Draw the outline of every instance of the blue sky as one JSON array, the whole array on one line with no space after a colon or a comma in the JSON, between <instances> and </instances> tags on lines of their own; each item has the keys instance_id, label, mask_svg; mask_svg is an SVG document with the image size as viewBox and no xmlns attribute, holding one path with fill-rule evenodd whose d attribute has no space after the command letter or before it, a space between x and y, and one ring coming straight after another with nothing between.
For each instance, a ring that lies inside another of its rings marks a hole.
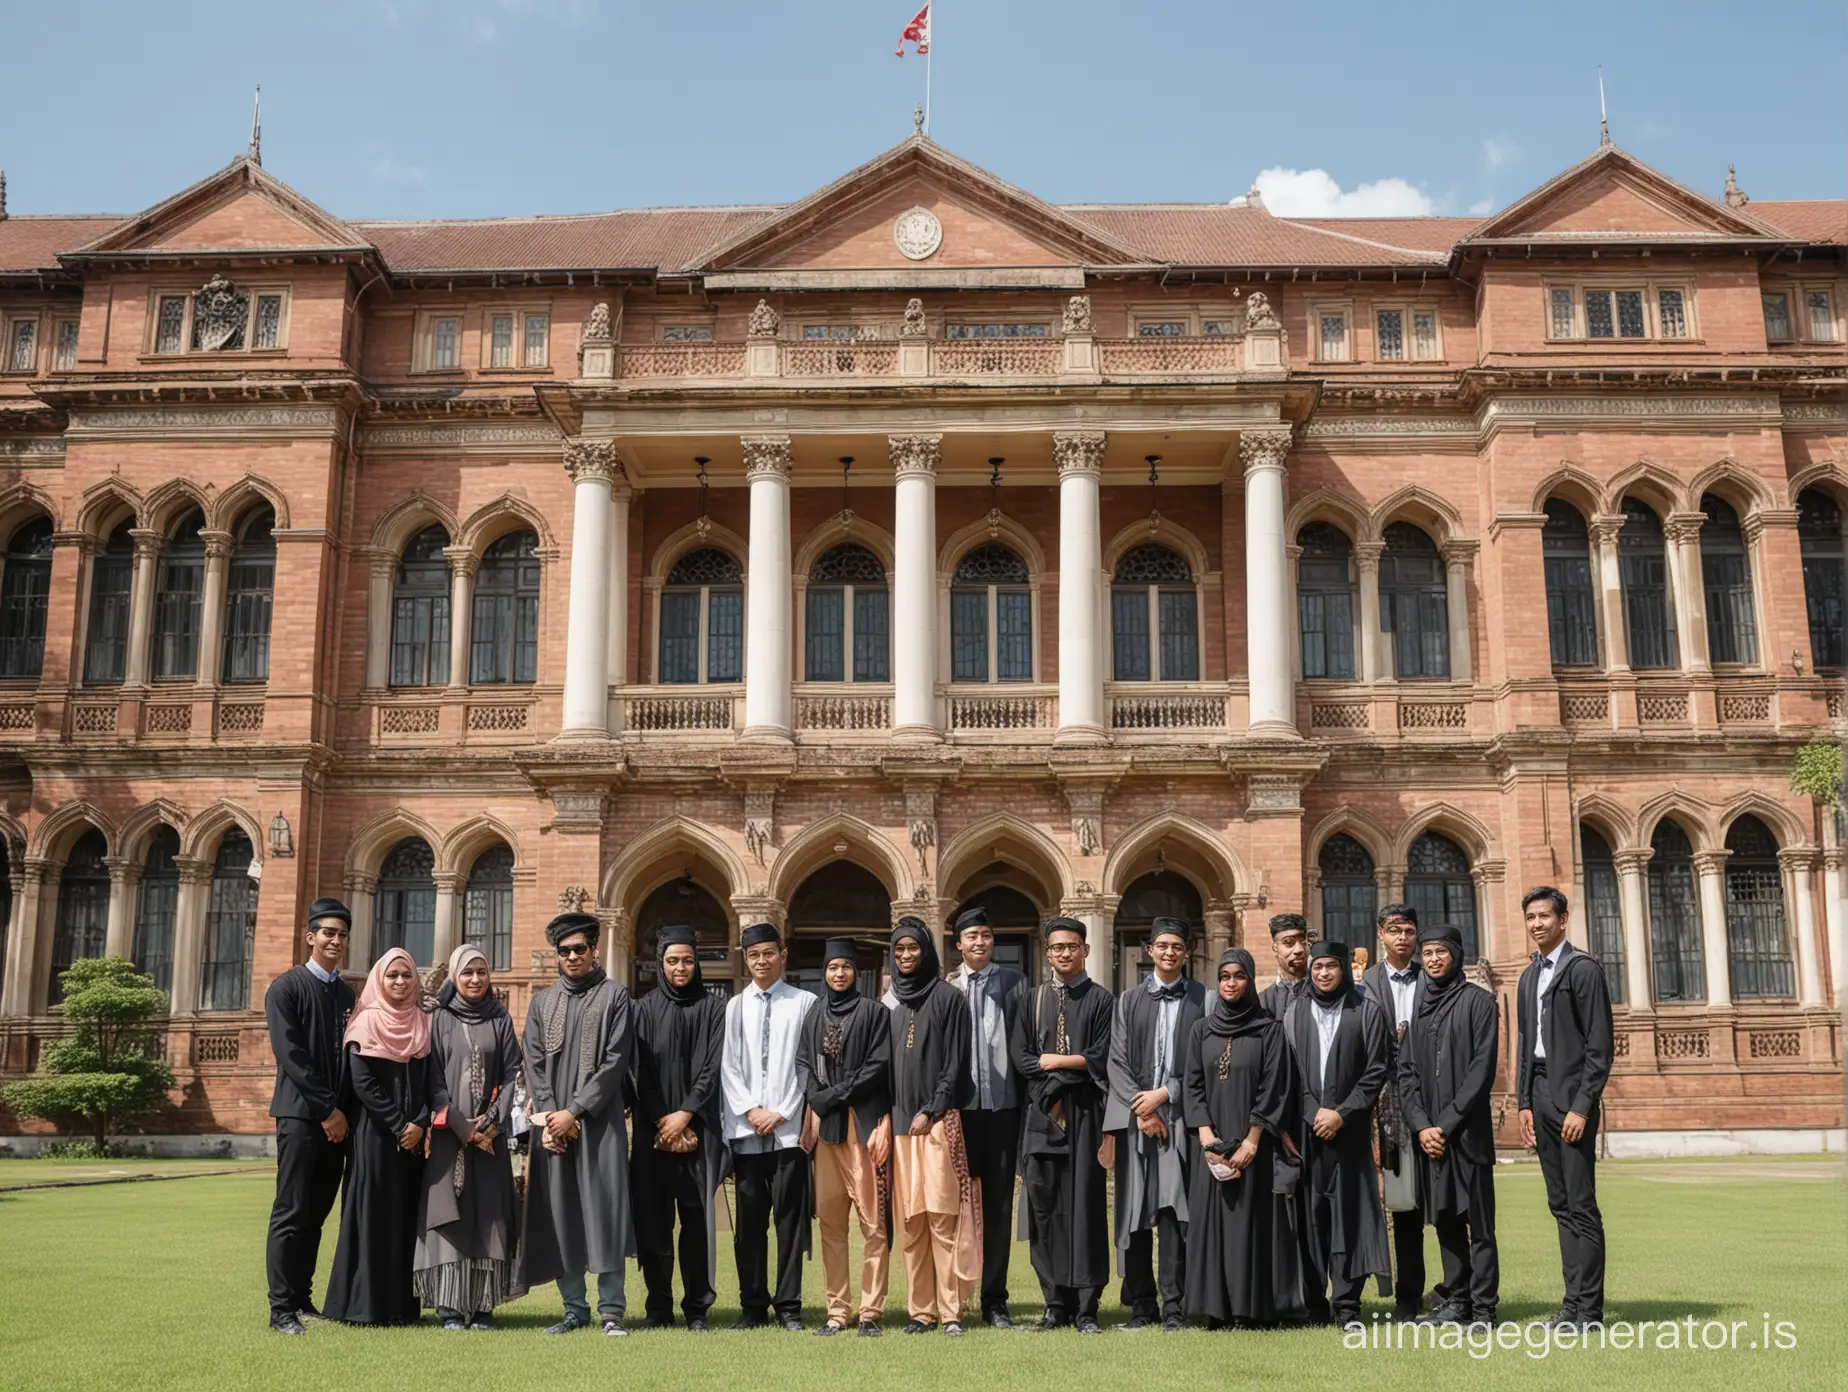
<instances>
[{"instance_id":1,"label":"blue sky","mask_svg":"<svg viewBox=\"0 0 1848 1392\"><path fill-rule=\"evenodd\" d=\"M7 7L0 155L15 212L134 212L221 166L245 146L252 85L263 82L265 166L338 215L373 218L504 215L692 203L790 201L904 137L923 85L923 60L892 56L898 33L921 0L320 0L304 4L66 1ZM1591 151L1597 140L1597 65L1603 64L1616 142L1675 177L1716 194L1732 160L1747 191L1761 198L1841 197L1848 154L1844 136L1845 11L1818 0L1577 0L1244 5L1208 0L943 0L936 17L933 135L950 149L1051 201L1216 201L1242 194L1261 175L1272 209L1291 212L1469 213L1502 206Z\"/></svg>"}]
</instances>

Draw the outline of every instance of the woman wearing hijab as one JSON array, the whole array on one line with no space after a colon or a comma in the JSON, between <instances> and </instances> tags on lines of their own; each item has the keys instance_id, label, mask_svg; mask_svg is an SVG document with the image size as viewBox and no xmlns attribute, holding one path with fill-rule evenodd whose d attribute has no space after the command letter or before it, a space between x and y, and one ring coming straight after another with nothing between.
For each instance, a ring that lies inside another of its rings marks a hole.
<instances>
[{"instance_id":1,"label":"woman wearing hijab","mask_svg":"<svg viewBox=\"0 0 1848 1392\"><path fill-rule=\"evenodd\" d=\"M340 1229L324 1312L328 1318L349 1323L387 1325L416 1323L421 1312L413 1278L414 1254L420 1230L424 1141L431 1113L431 1020L422 1010L415 962L402 948L392 948L374 964L345 1035L350 1085L361 1105L353 1123L353 1150L344 1188Z\"/></svg>"},{"instance_id":2,"label":"woman wearing hijab","mask_svg":"<svg viewBox=\"0 0 1848 1392\"><path fill-rule=\"evenodd\" d=\"M981 1281L981 1225L978 1191L971 1181L958 1108L970 1100L970 1011L963 995L942 979L932 934L921 920L907 915L892 932L892 1004L890 1017L894 1206L893 1225L904 1253L909 1319L904 1332L962 1334L961 1308L965 1295Z\"/></svg>"},{"instance_id":3,"label":"woman wearing hijab","mask_svg":"<svg viewBox=\"0 0 1848 1392\"><path fill-rule=\"evenodd\" d=\"M1304 1311L1290 1197L1277 1191L1290 1185L1292 1166L1279 1151L1292 1115L1292 1066L1282 1027L1259 1002L1253 958L1242 948L1228 948L1219 959L1216 1000L1208 1016L1192 1026L1186 1051L1183 1090L1185 1124L1193 1130L1206 1162L1191 1167L1185 1306L1190 1314L1205 1315L1210 1328L1269 1325L1303 1319Z\"/></svg>"},{"instance_id":4,"label":"woman wearing hijab","mask_svg":"<svg viewBox=\"0 0 1848 1392\"><path fill-rule=\"evenodd\" d=\"M447 980L431 1022L431 1103L434 1113L424 1175L423 1229L416 1247L414 1290L424 1304L437 1308L444 1330L490 1329L494 1307L519 1294L510 1281L517 1234L517 1207L507 1137L521 1054L512 1019L493 993L488 959L479 947L465 943L450 956Z\"/></svg>"}]
</instances>

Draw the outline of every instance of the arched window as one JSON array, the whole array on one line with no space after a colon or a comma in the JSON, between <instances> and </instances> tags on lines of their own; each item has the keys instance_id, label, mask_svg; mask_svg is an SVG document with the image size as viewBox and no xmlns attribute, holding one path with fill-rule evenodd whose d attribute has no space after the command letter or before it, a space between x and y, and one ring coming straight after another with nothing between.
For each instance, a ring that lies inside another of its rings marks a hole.
<instances>
[{"instance_id":1,"label":"arched window","mask_svg":"<svg viewBox=\"0 0 1848 1392\"><path fill-rule=\"evenodd\" d=\"M716 547L700 547L681 556L669 572L660 603L659 681L664 684L735 683L743 677L743 574L737 559Z\"/></svg>"},{"instance_id":2,"label":"arched window","mask_svg":"<svg viewBox=\"0 0 1848 1392\"><path fill-rule=\"evenodd\" d=\"M101 552L93 560L91 570L91 591L84 663L85 685L119 685L125 678L134 565L134 543L131 533L132 521L124 521L112 532Z\"/></svg>"},{"instance_id":3,"label":"arched window","mask_svg":"<svg viewBox=\"0 0 1848 1392\"><path fill-rule=\"evenodd\" d=\"M1699 534L1710 658L1713 663L1751 664L1757 661L1755 610L1749 560L1738 516L1727 502L1711 493L1702 496L1703 523Z\"/></svg>"},{"instance_id":4,"label":"arched window","mask_svg":"<svg viewBox=\"0 0 1848 1392\"><path fill-rule=\"evenodd\" d=\"M80 836L72 847L61 874L51 956L48 1002L54 1005L63 1001L62 974L74 961L101 956L105 950L111 882L106 861L106 843L101 832L93 828Z\"/></svg>"},{"instance_id":5,"label":"arched window","mask_svg":"<svg viewBox=\"0 0 1848 1392\"><path fill-rule=\"evenodd\" d=\"M726 953L731 943L731 918L716 897L686 873L657 887L644 900L636 915L636 945L634 954L635 994L639 997L659 984L658 934L663 927L679 924L694 929L697 951ZM708 981L708 990L724 1000L730 996L730 985L725 981Z\"/></svg>"},{"instance_id":6,"label":"arched window","mask_svg":"<svg viewBox=\"0 0 1848 1392\"><path fill-rule=\"evenodd\" d=\"M1680 825L1664 817L1652 835L1652 854L1647 870L1651 942L1656 1002L1699 1001L1706 997L1698 903L1691 846Z\"/></svg>"},{"instance_id":7,"label":"arched window","mask_svg":"<svg viewBox=\"0 0 1848 1392\"><path fill-rule=\"evenodd\" d=\"M179 680L195 678L198 668L201 608L206 559L204 542L199 535L204 521L196 509L182 519L165 545L157 571L153 642L153 677L157 680Z\"/></svg>"},{"instance_id":8,"label":"arched window","mask_svg":"<svg viewBox=\"0 0 1848 1392\"><path fill-rule=\"evenodd\" d=\"M1554 497L1546 502L1542 539L1543 562L1552 666L1594 666L1599 662L1589 535L1583 515L1568 502Z\"/></svg>"},{"instance_id":9,"label":"arched window","mask_svg":"<svg viewBox=\"0 0 1848 1392\"><path fill-rule=\"evenodd\" d=\"M1318 855L1323 936L1356 948L1374 943L1377 896L1374 860L1365 847L1349 835L1338 833L1325 840Z\"/></svg>"},{"instance_id":10,"label":"arched window","mask_svg":"<svg viewBox=\"0 0 1848 1392\"><path fill-rule=\"evenodd\" d=\"M999 542L988 542L966 553L956 567L951 595L952 680L958 682L1031 681L1033 672L1032 601L1027 567L1015 552Z\"/></svg>"},{"instance_id":11,"label":"arched window","mask_svg":"<svg viewBox=\"0 0 1848 1392\"><path fill-rule=\"evenodd\" d=\"M805 680L812 682L884 682L889 680L889 598L885 568L871 551L856 545L841 545L824 552L811 567L806 593Z\"/></svg>"},{"instance_id":12,"label":"arched window","mask_svg":"<svg viewBox=\"0 0 1848 1392\"><path fill-rule=\"evenodd\" d=\"M0 910L5 910L0 916L0 990L4 990L6 953L8 945L8 929L12 900L12 894L10 873L11 849L5 836L0 835Z\"/></svg>"},{"instance_id":13,"label":"arched window","mask_svg":"<svg viewBox=\"0 0 1848 1392\"><path fill-rule=\"evenodd\" d=\"M1401 522L1386 526L1380 572L1381 618L1383 632L1391 635L1395 677L1399 679L1447 679L1450 675L1447 589L1444 563L1430 537L1417 526Z\"/></svg>"},{"instance_id":14,"label":"arched window","mask_svg":"<svg viewBox=\"0 0 1848 1392\"><path fill-rule=\"evenodd\" d=\"M1848 548L1844 544L1843 512L1834 498L1819 489L1804 490L1798 497L1798 531L1807 605L1813 668L1838 669L1848 665Z\"/></svg>"},{"instance_id":15,"label":"arched window","mask_svg":"<svg viewBox=\"0 0 1848 1392\"><path fill-rule=\"evenodd\" d=\"M164 823L153 832L144 863L138 894L132 953L137 969L151 976L160 990L171 992L175 924L179 886L179 871L176 861L180 848L178 833Z\"/></svg>"},{"instance_id":16,"label":"arched window","mask_svg":"<svg viewBox=\"0 0 1848 1392\"><path fill-rule=\"evenodd\" d=\"M1407 902L1417 911L1419 924L1451 923L1461 930L1466 962L1479 959L1475 888L1466 854L1452 839L1434 832L1423 832L1413 842L1409 850L1405 889Z\"/></svg>"},{"instance_id":17,"label":"arched window","mask_svg":"<svg viewBox=\"0 0 1848 1392\"><path fill-rule=\"evenodd\" d=\"M798 887L789 902L788 920L791 936L788 974L792 984L822 995L825 991L822 952L828 937L847 937L857 941L857 988L864 996L877 996L880 971L886 960L892 913L891 899L883 883L868 869L847 860L837 860L820 867Z\"/></svg>"},{"instance_id":18,"label":"arched window","mask_svg":"<svg viewBox=\"0 0 1848 1392\"><path fill-rule=\"evenodd\" d=\"M4 554L4 571L0 578L0 678L29 679L41 676L52 558L52 527L49 518L40 517L17 528Z\"/></svg>"},{"instance_id":19,"label":"arched window","mask_svg":"<svg viewBox=\"0 0 1848 1392\"><path fill-rule=\"evenodd\" d=\"M1034 900L1018 889L1006 884L991 883L965 898L946 919L943 956L947 963L958 958L954 937L949 928L964 910L978 906L984 908L996 940L993 961L998 965L1020 971L1033 983L1037 983L1043 957L1030 949L1042 921L1042 915ZM1007 875L1011 869L1006 862L992 862L976 875L978 880L991 875Z\"/></svg>"},{"instance_id":20,"label":"arched window","mask_svg":"<svg viewBox=\"0 0 1848 1392\"><path fill-rule=\"evenodd\" d=\"M482 852L476 859L468 875L464 903L463 940L481 947L487 954L493 971L511 970L513 925L513 853L506 845L496 845Z\"/></svg>"},{"instance_id":21,"label":"arched window","mask_svg":"<svg viewBox=\"0 0 1848 1392\"><path fill-rule=\"evenodd\" d=\"M1603 836L1590 825L1581 823L1580 828L1580 851L1585 900L1584 911L1590 951L1598 960L1605 974L1608 991L1613 1002L1625 1003L1627 989L1625 944L1622 921L1620 888L1611 850Z\"/></svg>"},{"instance_id":22,"label":"arched window","mask_svg":"<svg viewBox=\"0 0 1848 1392\"><path fill-rule=\"evenodd\" d=\"M394 946L404 948L420 966L430 963L434 953L435 886L433 877L434 857L429 845L420 838L404 838L393 847L381 867L374 903L373 962Z\"/></svg>"},{"instance_id":23,"label":"arched window","mask_svg":"<svg viewBox=\"0 0 1848 1392\"><path fill-rule=\"evenodd\" d=\"M1195 681L1199 679L1199 642L1196 588L1188 563L1172 549L1151 541L1132 547L1117 561L1111 598L1115 681Z\"/></svg>"},{"instance_id":24,"label":"arched window","mask_svg":"<svg viewBox=\"0 0 1848 1392\"><path fill-rule=\"evenodd\" d=\"M1358 607L1358 592L1352 564L1352 543L1336 526L1318 521L1303 527L1296 538L1301 551L1297 586L1303 672L1305 678L1353 679L1355 675L1355 618Z\"/></svg>"},{"instance_id":25,"label":"arched window","mask_svg":"<svg viewBox=\"0 0 1848 1392\"><path fill-rule=\"evenodd\" d=\"M235 827L225 832L213 867L205 937L205 953L201 973L200 1010L245 1010L249 1003L250 950L254 932L258 886L248 873L254 856L251 842L243 831Z\"/></svg>"},{"instance_id":26,"label":"arched window","mask_svg":"<svg viewBox=\"0 0 1848 1392\"><path fill-rule=\"evenodd\" d=\"M522 529L503 536L486 548L476 577L472 615L470 680L472 684L525 684L535 682L540 581L536 533Z\"/></svg>"},{"instance_id":27,"label":"arched window","mask_svg":"<svg viewBox=\"0 0 1848 1392\"><path fill-rule=\"evenodd\" d=\"M276 558L273 511L266 507L257 511L244 525L234 543L228 571L222 680L227 683L260 683L268 680Z\"/></svg>"},{"instance_id":28,"label":"arched window","mask_svg":"<svg viewBox=\"0 0 1848 1392\"><path fill-rule=\"evenodd\" d=\"M400 559L394 589L389 684L395 688L446 685L450 678L450 575L444 551L451 541L444 527L433 525L417 533L407 544Z\"/></svg>"},{"instance_id":29,"label":"arched window","mask_svg":"<svg viewBox=\"0 0 1848 1392\"><path fill-rule=\"evenodd\" d=\"M1625 521L1619 533L1618 544L1630 666L1637 669L1678 668L1680 659L1663 527L1655 511L1637 498L1625 498L1623 506Z\"/></svg>"},{"instance_id":30,"label":"arched window","mask_svg":"<svg viewBox=\"0 0 1848 1392\"><path fill-rule=\"evenodd\" d=\"M1728 951L1732 993L1735 999L1792 997L1796 991L1785 909L1784 888L1775 837L1760 819L1746 814L1733 822L1724 841L1729 853L1724 874Z\"/></svg>"}]
</instances>

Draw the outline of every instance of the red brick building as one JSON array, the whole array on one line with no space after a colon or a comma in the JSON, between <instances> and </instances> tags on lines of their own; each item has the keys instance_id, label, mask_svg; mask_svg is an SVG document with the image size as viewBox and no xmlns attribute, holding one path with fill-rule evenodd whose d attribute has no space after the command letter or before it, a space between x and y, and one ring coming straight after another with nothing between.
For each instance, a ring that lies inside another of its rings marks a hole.
<instances>
[{"instance_id":1,"label":"red brick building","mask_svg":"<svg viewBox=\"0 0 1848 1392\"><path fill-rule=\"evenodd\" d=\"M1158 912L1198 923L1203 963L1230 940L1265 948L1268 915L1301 907L1320 932L1370 947L1373 908L1400 897L1465 925L1477 971L1512 1012L1524 887L1560 883L1622 1001L1610 1127L1638 1146L1691 1130L1808 1146L1842 1127L1843 848L1832 820L1787 787L1795 750L1848 719L1848 391L1843 204L1700 196L1609 145L1491 219L1286 220L1252 197L1229 205L1053 207L916 136L796 204L462 222L368 223L335 219L246 158L135 217L0 219L0 813L7 886L0 1064L17 1075L56 1031L55 973L76 955L127 952L168 985L185 1131L263 1133L270 1064L259 1010L263 986L297 957L305 904L330 892L355 906L354 966L394 941L433 961L464 937L489 945L516 1014L550 969L541 926L564 903L599 913L611 971L646 987L657 927L691 918L722 981L740 922L784 923L804 972L830 930L881 939L893 916L988 903L1008 956L1037 968L1036 922L1063 911L1090 925L1094 973L1133 982L1138 931Z\"/></svg>"}]
</instances>

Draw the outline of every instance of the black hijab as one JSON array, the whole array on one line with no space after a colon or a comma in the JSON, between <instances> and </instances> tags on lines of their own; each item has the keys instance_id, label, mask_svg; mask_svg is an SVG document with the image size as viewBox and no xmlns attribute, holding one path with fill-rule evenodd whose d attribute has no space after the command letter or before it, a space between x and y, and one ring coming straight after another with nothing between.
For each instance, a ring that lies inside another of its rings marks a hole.
<instances>
[{"instance_id":1,"label":"black hijab","mask_svg":"<svg viewBox=\"0 0 1848 1392\"><path fill-rule=\"evenodd\" d=\"M684 925L671 925L660 928L657 937L657 955L659 970L659 989L664 992L665 998L677 1006L690 1007L706 997L702 968L698 959L696 934L692 928ZM693 949L695 963L692 977L685 987L675 986L668 978L665 967L665 953L672 946L685 946Z\"/></svg>"},{"instance_id":2,"label":"black hijab","mask_svg":"<svg viewBox=\"0 0 1848 1392\"><path fill-rule=\"evenodd\" d=\"M892 963L892 989L899 1002L910 1007L920 1007L929 996L940 976L940 963L929 929L921 920L906 916L892 932L891 942L894 949L901 940L909 938L919 943L921 954L916 970L909 974L898 971L894 952Z\"/></svg>"},{"instance_id":3,"label":"black hijab","mask_svg":"<svg viewBox=\"0 0 1848 1392\"><path fill-rule=\"evenodd\" d=\"M1254 961L1250 953L1239 947L1229 947L1221 954L1215 976L1214 1007L1204 1021L1207 1033L1223 1039L1258 1033L1278 1023L1259 1002ZM1217 994L1218 971L1234 962L1243 968L1248 984L1243 996L1237 1002L1229 1002Z\"/></svg>"},{"instance_id":4,"label":"black hijab","mask_svg":"<svg viewBox=\"0 0 1848 1392\"><path fill-rule=\"evenodd\" d=\"M1344 1001L1354 990L1350 951L1345 944L1331 940L1324 940L1314 945L1310 953L1309 987L1316 1000L1327 1007ZM1316 959L1331 958L1340 962L1341 978L1335 987L1325 992L1314 985L1313 966Z\"/></svg>"},{"instance_id":5,"label":"black hijab","mask_svg":"<svg viewBox=\"0 0 1848 1392\"><path fill-rule=\"evenodd\" d=\"M824 984L827 991L827 1010L831 1016L843 1016L852 1012L861 996L857 983L857 950L854 941L846 939L830 939L825 943L823 954ZM836 958L843 958L856 965L856 982L844 991L837 991L825 982L825 969Z\"/></svg>"},{"instance_id":6,"label":"black hijab","mask_svg":"<svg viewBox=\"0 0 1848 1392\"><path fill-rule=\"evenodd\" d=\"M1460 987L1463 981L1463 944L1460 930L1451 924L1433 924L1419 928L1418 941L1420 947L1429 942L1443 942L1450 948L1450 967L1442 977L1425 971L1424 993L1418 1011L1420 1017L1445 1013L1461 994Z\"/></svg>"}]
</instances>

